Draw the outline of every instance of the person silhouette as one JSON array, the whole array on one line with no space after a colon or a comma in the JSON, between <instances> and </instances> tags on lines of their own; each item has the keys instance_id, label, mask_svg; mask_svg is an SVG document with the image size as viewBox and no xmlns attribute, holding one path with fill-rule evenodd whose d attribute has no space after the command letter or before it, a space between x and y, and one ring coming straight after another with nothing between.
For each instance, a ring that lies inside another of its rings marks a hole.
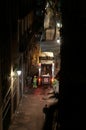
<instances>
[{"instance_id":1,"label":"person silhouette","mask_svg":"<svg viewBox=\"0 0 86 130\"><path fill-rule=\"evenodd\" d=\"M44 119L46 118L48 110L48 105L46 103L44 107L43 107Z\"/></svg>"}]
</instances>

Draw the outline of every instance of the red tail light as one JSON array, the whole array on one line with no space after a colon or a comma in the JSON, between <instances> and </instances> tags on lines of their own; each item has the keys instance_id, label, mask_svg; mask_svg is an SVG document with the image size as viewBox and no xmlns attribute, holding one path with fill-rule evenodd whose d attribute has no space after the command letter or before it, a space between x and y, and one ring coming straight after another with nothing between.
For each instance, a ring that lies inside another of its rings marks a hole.
<instances>
[{"instance_id":1,"label":"red tail light","mask_svg":"<svg viewBox=\"0 0 86 130\"><path fill-rule=\"evenodd\" d=\"M41 78L39 76L38 81L38 85L41 85Z\"/></svg>"},{"instance_id":2,"label":"red tail light","mask_svg":"<svg viewBox=\"0 0 86 130\"><path fill-rule=\"evenodd\" d=\"M41 80L41 78L38 78L39 83Z\"/></svg>"},{"instance_id":3,"label":"red tail light","mask_svg":"<svg viewBox=\"0 0 86 130\"><path fill-rule=\"evenodd\" d=\"M54 80L54 79L53 77L51 80L52 84Z\"/></svg>"}]
</instances>

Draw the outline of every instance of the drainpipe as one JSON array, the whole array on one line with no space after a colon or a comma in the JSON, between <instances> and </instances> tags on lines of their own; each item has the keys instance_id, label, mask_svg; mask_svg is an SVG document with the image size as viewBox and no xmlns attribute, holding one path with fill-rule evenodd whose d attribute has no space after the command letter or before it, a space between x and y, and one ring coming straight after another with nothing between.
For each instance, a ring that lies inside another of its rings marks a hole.
<instances>
[{"instance_id":1,"label":"drainpipe","mask_svg":"<svg viewBox=\"0 0 86 130\"><path fill-rule=\"evenodd\" d=\"M22 68L21 81L21 90L22 88L21 92L22 90L22 97L23 95L24 82L24 71L23 58L23 52L21 58L22 56Z\"/></svg>"}]
</instances>

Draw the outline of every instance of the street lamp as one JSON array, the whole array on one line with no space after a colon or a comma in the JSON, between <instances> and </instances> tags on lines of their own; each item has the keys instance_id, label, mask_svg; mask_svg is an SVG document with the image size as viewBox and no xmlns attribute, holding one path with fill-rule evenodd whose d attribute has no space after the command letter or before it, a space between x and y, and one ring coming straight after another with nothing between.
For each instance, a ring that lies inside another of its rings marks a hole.
<instances>
[{"instance_id":1,"label":"street lamp","mask_svg":"<svg viewBox=\"0 0 86 130\"><path fill-rule=\"evenodd\" d=\"M62 24L59 20L57 23L57 25L58 29L62 28Z\"/></svg>"},{"instance_id":2,"label":"street lamp","mask_svg":"<svg viewBox=\"0 0 86 130\"><path fill-rule=\"evenodd\" d=\"M21 92L20 90L21 86L20 81L21 70L19 69L16 70L16 72L18 77L18 81L17 94L17 106L19 103L20 98L21 94L20 96Z\"/></svg>"},{"instance_id":3,"label":"street lamp","mask_svg":"<svg viewBox=\"0 0 86 130\"><path fill-rule=\"evenodd\" d=\"M61 42L61 38L59 38L61 37L57 38L57 42L60 46Z\"/></svg>"},{"instance_id":4,"label":"street lamp","mask_svg":"<svg viewBox=\"0 0 86 130\"><path fill-rule=\"evenodd\" d=\"M21 75L21 70L17 70L18 77L19 76Z\"/></svg>"}]
</instances>

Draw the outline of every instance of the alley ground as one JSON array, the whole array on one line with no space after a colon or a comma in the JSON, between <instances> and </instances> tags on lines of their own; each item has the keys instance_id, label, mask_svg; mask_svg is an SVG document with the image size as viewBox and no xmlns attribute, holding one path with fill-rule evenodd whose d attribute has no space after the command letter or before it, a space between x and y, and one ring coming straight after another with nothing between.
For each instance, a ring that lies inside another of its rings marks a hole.
<instances>
[{"instance_id":1,"label":"alley ground","mask_svg":"<svg viewBox=\"0 0 86 130\"><path fill-rule=\"evenodd\" d=\"M51 104L58 102L57 101L55 98L53 98L52 92L52 88L45 88L39 87L37 88L31 88L25 91L25 94L24 92L23 97L15 114L14 120L12 122L9 128L9 130L44 130L43 125L44 127L45 118L44 120L43 106L44 108L45 104L48 104L49 107ZM52 99L46 99L49 98L50 94L52 97ZM48 96L47 93L50 92L50 93Z\"/></svg>"}]
</instances>

